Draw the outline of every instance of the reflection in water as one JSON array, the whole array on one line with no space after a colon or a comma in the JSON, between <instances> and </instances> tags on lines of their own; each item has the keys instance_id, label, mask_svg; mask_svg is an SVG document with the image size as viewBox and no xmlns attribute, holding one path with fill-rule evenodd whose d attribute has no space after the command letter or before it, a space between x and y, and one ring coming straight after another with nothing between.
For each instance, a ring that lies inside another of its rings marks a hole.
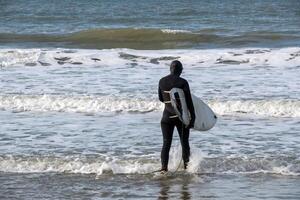
<instances>
[{"instance_id":1,"label":"reflection in water","mask_svg":"<svg viewBox=\"0 0 300 200\"><path fill-rule=\"evenodd\" d=\"M189 185L191 181L191 177L186 177L182 176L180 177L165 177L159 180L160 190L158 198L160 200L174 199L171 194L180 194L180 199L185 200L189 200L191 199L191 195L189 191ZM172 190L173 187L173 190L177 190L180 189L180 191L173 191Z\"/></svg>"},{"instance_id":2,"label":"reflection in water","mask_svg":"<svg viewBox=\"0 0 300 200\"><path fill-rule=\"evenodd\" d=\"M160 200L164 200L169 199L169 195L168 195L170 188L170 183L167 178L165 181L163 178L159 183L160 183L160 189L161 187L158 199Z\"/></svg>"},{"instance_id":3,"label":"reflection in water","mask_svg":"<svg viewBox=\"0 0 300 200\"><path fill-rule=\"evenodd\" d=\"M191 198L191 193L190 195L188 184L189 186L189 182L184 181L181 188L181 199L184 200L190 200Z\"/></svg>"}]
</instances>

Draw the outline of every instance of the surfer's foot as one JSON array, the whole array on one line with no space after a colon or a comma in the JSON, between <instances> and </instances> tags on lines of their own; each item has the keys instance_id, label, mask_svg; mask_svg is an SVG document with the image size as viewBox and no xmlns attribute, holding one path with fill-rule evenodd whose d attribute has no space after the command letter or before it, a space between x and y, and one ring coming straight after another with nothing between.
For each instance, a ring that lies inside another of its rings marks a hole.
<instances>
[{"instance_id":1,"label":"surfer's foot","mask_svg":"<svg viewBox=\"0 0 300 200\"><path fill-rule=\"evenodd\" d=\"M163 169L159 170L160 174L165 174L169 171L166 169Z\"/></svg>"},{"instance_id":2,"label":"surfer's foot","mask_svg":"<svg viewBox=\"0 0 300 200\"><path fill-rule=\"evenodd\" d=\"M188 166L188 162L185 162L184 165L184 170L186 170Z\"/></svg>"}]
</instances>

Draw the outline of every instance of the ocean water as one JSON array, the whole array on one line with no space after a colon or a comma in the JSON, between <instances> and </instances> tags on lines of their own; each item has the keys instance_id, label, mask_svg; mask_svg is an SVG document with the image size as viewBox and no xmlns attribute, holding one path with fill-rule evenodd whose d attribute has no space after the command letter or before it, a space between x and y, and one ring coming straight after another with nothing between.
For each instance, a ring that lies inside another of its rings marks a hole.
<instances>
[{"instance_id":1,"label":"ocean water","mask_svg":"<svg viewBox=\"0 0 300 200\"><path fill-rule=\"evenodd\" d=\"M81 48L118 48L151 49L216 48L245 47L253 46L260 47L270 47L299 46L300 34L299 35L300 4L299 0L280 1L282 0L251 1L237 0L233 2L229 0L219 1L193 0L186 2L177 0L173 1L159 1L155 0L150 2L144 0L118 1L101 1L91 0L85 1L57 0L49 1L45 0L15 1L5 1L1 2L0 13L0 43L7 46L28 47L33 47L37 48L50 46L54 47Z\"/></svg>"},{"instance_id":2,"label":"ocean water","mask_svg":"<svg viewBox=\"0 0 300 200\"><path fill-rule=\"evenodd\" d=\"M0 1L0 199L223 199L227 200L242 199L299 199L300 193L300 35L300 2L296 0L282 1L187 1L91 1L32 1ZM191 149L191 161L186 172L180 166L181 149L178 135L174 133L169 165L171 173L164 177L150 172L160 168L160 153L162 142L160 119L164 105L158 101L157 88L159 79L169 73L170 62L176 59L182 61L184 68L182 76L189 81L191 91L205 101L218 116L218 122L214 128L206 132L191 131L190 139Z\"/></svg>"}]
</instances>

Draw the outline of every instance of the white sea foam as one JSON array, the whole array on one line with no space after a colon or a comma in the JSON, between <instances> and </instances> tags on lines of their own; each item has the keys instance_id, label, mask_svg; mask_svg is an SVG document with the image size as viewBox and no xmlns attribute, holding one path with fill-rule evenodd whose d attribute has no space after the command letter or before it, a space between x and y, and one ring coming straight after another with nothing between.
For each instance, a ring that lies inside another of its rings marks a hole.
<instances>
[{"instance_id":1,"label":"white sea foam","mask_svg":"<svg viewBox=\"0 0 300 200\"><path fill-rule=\"evenodd\" d=\"M204 67L226 65L259 66L286 67L296 67L300 65L300 47L289 47L291 48L271 49L262 48L220 49L196 50L143 50L121 49L89 50L77 49L78 50L56 49L50 49L46 50L38 49L0 49L0 67L25 66L58 66L66 64L71 65L98 66L118 66L134 62L143 65L169 64L170 60L179 59L189 67Z\"/></svg>"},{"instance_id":2,"label":"white sea foam","mask_svg":"<svg viewBox=\"0 0 300 200\"><path fill-rule=\"evenodd\" d=\"M27 63L32 63L37 61L40 55L40 50L1 50L0 53L0 67L6 67L19 65L23 65Z\"/></svg>"},{"instance_id":3,"label":"white sea foam","mask_svg":"<svg viewBox=\"0 0 300 200\"><path fill-rule=\"evenodd\" d=\"M17 95L13 96L0 96L0 109L8 109L16 111L41 111L48 112L46 111L69 112L98 113L99 112L123 112L150 112L156 110L162 110L163 106L160 102L156 101L150 101L139 99L120 99L113 97L106 96L106 97L77 96L65 96L43 95L31 96L33 95Z\"/></svg>"},{"instance_id":4,"label":"white sea foam","mask_svg":"<svg viewBox=\"0 0 300 200\"><path fill-rule=\"evenodd\" d=\"M110 96L70 96L48 95L4 95L0 97L0 109L5 110L10 110L18 112L31 111L46 112L50 111L59 112L99 113L108 112L136 112L141 113L157 111L162 111L164 106L162 103L157 100L134 98L121 98ZM244 115L248 114L269 117L300 117L300 101L296 100L251 100L229 101L219 101L214 100L206 102L213 110L213 111L219 115Z\"/></svg>"},{"instance_id":5,"label":"white sea foam","mask_svg":"<svg viewBox=\"0 0 300 200\"><path fill-rule=\"evenodd\" d=\"M13 156L0 156L0 171L4 172L21 173L50 173L48 172L63 173L96 174L96 175L109 174L147 174L160 168L160 162L158 158L141 158L121 160L114 158L89 158L77 156L59 157ZM300 166L297 159L288 157L247 157L243 156L227 157L219 157L211 158L195 152L192 152L190 164L187 171L192 174L205 173L228 174L249 174L266 173L293 176L300 176ZM177 168L180 160L176 155L181 148L176 148L178 149L171 152L169 167L170 171L182 170L182 165L178 170ZM173 157L177 160L172 162Z\"/></svg>"},{"instance_id":6,"label":"white sea foam","mask_svg":"<svg viewBox=\"0 0 300 200\"><path fill-rule=\"evenodd\" d=\"M193 33L191 31L185 30L181 30L167 29L162 29L161 31L164 33L174 33L172 34L181 33Z\"/></svg>"},{"instance_id":7,"label":"white sea foam","mask_svg":"<svg viewBox=\"0 0 300 200\"><path fill-rule=\"evenodd\" d=\"M300 101L296 100L242 100L238 101L210 101L209 104L217 114L221 115L242 114L252 114L260 116L283 117L300 117Z\"/></svg>"}]
</instances>

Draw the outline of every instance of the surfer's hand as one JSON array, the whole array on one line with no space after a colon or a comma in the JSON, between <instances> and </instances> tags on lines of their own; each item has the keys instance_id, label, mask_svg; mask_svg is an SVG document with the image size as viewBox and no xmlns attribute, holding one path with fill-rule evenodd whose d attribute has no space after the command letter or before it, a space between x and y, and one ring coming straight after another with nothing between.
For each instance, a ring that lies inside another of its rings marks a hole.
<instances>
[{"instance_id":1,"label":"surfer's hand","mask_svg":"<svg viewBox=\"0 0 300 200\"><path fill-rule=\"evenodd\" d=\"M189 129L194 127L194 123L192 122L185 128Z\"/></svg>"},{"instance_id":2,"label":"surfer's hand","mask_svg":"<svg viewBox=\"0 0 300 200\"><path fill-rule=\"evenodd\" d=\"M190 124L185 128L189 129L194 127L194 125L192 124Z\"/></svg>"},{"instance_id":3,"label":"surfer's hand","mask_svg":"<svg viewBox=\"0 0 300 200\"><path fill-rule=\"evenodd\" d=\"M195 119L192 118L189 124L186 128L189 129L194 127L194 125Z\"/></svg>"}]
</instances>

